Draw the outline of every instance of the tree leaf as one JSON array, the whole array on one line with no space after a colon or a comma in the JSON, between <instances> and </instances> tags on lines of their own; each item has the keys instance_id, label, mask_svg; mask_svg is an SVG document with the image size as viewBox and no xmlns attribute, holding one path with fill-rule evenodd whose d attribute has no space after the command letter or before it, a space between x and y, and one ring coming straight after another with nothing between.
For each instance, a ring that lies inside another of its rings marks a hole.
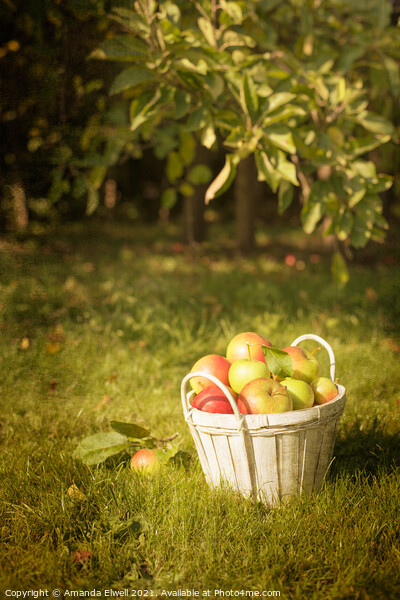
<instances>
[{"instance_id":1,"label":"tree leaf","mask_svg":"<svg viewBox=\"0 0 400 600\"><path fill-rule=\"evenodd\" d=\"M225 158L225 165L217 176L210 185L207 190L205 196L205 203L207 204L216 197L220 195L228 189L232 183L235 177L237 165L239 158L232 154L228 154Z\"/></svg>"},{"instance_id":2,"label":"tree leaf","mask_svg":"<svg viewBox=\"0 0 400 600\"><path fill-rule=\"evenodd\" d=\"M366 130L376 134L383 135L387 135L392 136L394 133L394 126L389 120L382 116L369 111L364 111L355 118Z\"/></svg>"},{"instance_id":3,"label":"tree leaf","mask_svg":"<svg viewBox=\"0 0 400 600\"><path fill-rule=\"evenodd\" d=\"M202 106L195 109L189 116L187 120L186 127L186 131L196 131L206 126L209 118L209 111L203 106Z\"/></svg>"},{"instance_id":4,"label":"tree leaf","mask_svg":"<svg viewBox=\"0 0 400 600\"><path fill-rule=\"evenodd\" d=\"M215 129L212 123L211 122L207 124L207 126L202 130L201 135L201 144L208 149L211 149L214 144L216 140L216 136Z\"/></svg>"},{"instance_id":5,"label":"tree leaf","mask_svg":"<svg viewBox=\"0 0 400 600\"><path fill-rule=\"evenodd\" d=\"M258 180L266 182L274 193L277 191L279 185L282 178L281 176L273 166L266 151L257 150L254 155L258 173Z\"/></svg>"},{"instance_id":6,"label":"tree leaf","mask_svg":"<svg viewBox=\"0 0 400 600\"><path fill-rule=\"evenodd\" d=\"M349 280L349 274L345 260L340 252L336 251L334 254L332 259L331 270L334 282L337 287L341 289L345 287Z\"/></svg>"},{"instance_id":7,"label":"tree leaf","mask_svg":"<svg viewBox=\"0 0 400 600\"><path fill-rule=\"evenodd\" d=\"M284 105L289 103L293 99L297 96L293 93L287 92L278 92L267 97L263 105L262 110L264 116L268 115L277 109Z\"/></svg>"},{"instance_id":8,"label":"tree leaf","mask_svg":"<svg viewBox=\"0 0 400 600\"><path fill-rule=\"evenodd\" d=\"M177 192L175 188L170 187L170 188L164 190L161 195L161 203L162 207L170 209L174 207L176 205L177 199Z\"/></svg>"},{"instance_id":9,"label":"tree leaf","mask_svg":"<svg viewBox=\"0 0 400 600\"><path fill-rule=\"evenodd\" d=\"M194 185L205 184L209 182L212 176L212 172L209 166L204 164L195 165L188 173L187 176L188 181Z\"/></svg>"},{"instance_id":10,"label":"tree leaf","mask_svg":"<svg viewBox=\"0 0 400 600\"><path fill-rule=\"evenodd\" d=\"M158 89L153 91L144 92L132 101L130 108L130 118L131 124L130 128L132 132L137 129L150 118L154 111L151 110L161 97L161 91Z\"/></svg>"},{"instance_id":11,"label":"tree leaf","mask_svg":"<svg viewBox=\"0 0 400 600\"><path fill-rule=\"evenodd\" d=\"M133 88L143 83L146 83L150 81L154 81L155 77L150 71L144 68L138 67L129 67L117 75L110 89L109 94L112 95L116 94L128 89Z\"/></svg>"},{"instance_id":12,"label":"tree leaf","mask_svg":"<svg viewBox=\"0 0 400 600\"><path fill-rule=\"evenodd\" d=\"M189 93L185 90L177 89L175 92L175 98L174 96L175 104L175 118L178 120L185 116L189 110L191 98Z\"/></svg>"},{"instance_id":13,"label":"tree leaf","mask_svg":"<svg viewBox=\"0 0 400 600\"><path fill-rule=\"evenodd\" d=\"M145 43L137 38L129 35L117 35L109 39L104 40L99 47L90 54L89 58L96 59L126 61L137 61L139 56L145 56L147 52L147 48Z\"/></svg>"},{"instance_id":14,"label":"tree leaf","mask_svg":"<svg viewBox=\"0 0 400 600\"><path fill-rule=\"evenodd\" d=\"M99 193L97 189L90 185L89 187L88 185L88 194L86 210L86 214L89 216L93 214L97 209L99 204Z\"/></svg>"},{"instance_id":15,"label":"tree leaf","mask_svg":"<svg viewBox=\"0 0 400 600\"><path fill-rule=\"evenodd\" d=\"M184 168L181 159L177 151L173 151L168 154L167 158L166 171L167 176L170 183L175 183L176 180L182 177Z\"/></svg>"},{"instance_id":16,"label":"tree leaf","mask_svg":"<svg viewBox=\"0 0 400 600\"><path fill-rule=\"evenodd\" d=\"M191 133L187 131L180 127L179 134L180 143L178 151L180 160L184 166L190 165L193 161L195 156L196 150L196 141L194 137Z\"/></svg>"},{"instance_id":17,"label":"tree leaf","mask_svg":"<svg viewBox=\"0 0 400 600\"><path fill-rule=\"evenodd\" d=\"M255 88L253 80L247 72L242 79L241 94L241 101L243 109L249 116L252 120L255 118L258 112L259 105L258 98Z\"/></svg>"},{"instance_id":18,"label":"tree leaf","mask_svg":"<svg viewBox=\"0 0 400 600\"><path fill-rule=\"evenodd\" d=\"M310 234L314 231L317 225L320 221L323 215L323 209L322 204L319 200L312 202L308 201L304 206L301 213L301 217L304 233Z\"/></svg>"},{"instance_id":19,"label":"tree leaf","mask_svg":"<svg viewBox=\"0 0 400 600\"><path fill-rule=\"evenodd\" d=\"M274 125L276 126L269 127L265 129L265 136L268 141L273 145L278 148L292 154L296 153L296 147L293 140L292 134L288 127L281 125Z\"/></svg>"},{"instance_id":20,"label":"tree leaf","mask_svg":"<svg viewBox=\"0 0 400 600\"><path fill-rule=\"evenodd\" d=\"M271 373L275 375L280 378L289 377L293 376L293 368L292 359L290 355L286 352L278 348L266 346L262 345L262 349L265 356L266 363Z\"/></svg>"},{"instance_id":21,"label":"tree leaf","mask_svg":"<svg viewBox=\"0 0 400 600\"><path fill-rule=\"evenodd\" d=\"M292 162L288 161L284 153L278 150L278 163L276 169L281 176L286 180L296 186L300 185L297 178L296 167Z\"/></svg>"},{"instance_id":22,"label":"tree leaf","mask_svg":"<svg viewBox=\"0 0 400 600\"><path fill-rule=\"evenodd\" d=\"M336 233L337 237L340 241L344 241L350 236L351 232L354 222L354 217L350 211L346 210L342 210L339 216L338 222L336 226Z\"/></svg>"},{"instance_id":23,"label":"tree leaf","mask_svg":"<svg viewBox=\"0 0 400 600\"><path fill-rule=\"evenodd\" d=\"M229 1L225 0L220 0L220 6L229 16L237 25L241 24L243 19L243 15L242 10L238 2Z\"/></svg>"},{"instance_id":24,"label":"tree leaf","mask_svg":"<svg viewBox=\"0 0 400 600\"><path fill-rule=\"evenodd\" d=\"M293 199L293 186L287 181L282 179L279 184L278 193L278 215L282 215L291 204Z\"/></svg>"},{"instance_id":25,"label":"tree leaf","mask_svg":"<svg viewBox=\"0 0 400 600\"><path fill-rule=\"evenodd\" d=\"M194 195L195 191L192 185L189 183L185 181L179 186L179 192L185 197L190 197Z\"/></svg>"},{"instance_id":26,"label":"tree leaf","mask_svg":"<svg viewBox=\"0 0 400 600\"><path fill-rule=\"evenodd\" d=\"M140 439L150 436L150 431L138 425L131 423L121 422L113 420L110 422L110 426L117 432L129 438Z\"/></svg>"},{"instance_id":27,"label":"tree leaf","mask_svg":"<svg viewBox=\"0 0 400 600\"><path fill-rule=\"evenodd\" d=\"M214 29L212 24L211 21L203 17L199 17L197 21L198 26L204 37L209 45L213 47L215 44Z\"/></svg>"}]
</instances>

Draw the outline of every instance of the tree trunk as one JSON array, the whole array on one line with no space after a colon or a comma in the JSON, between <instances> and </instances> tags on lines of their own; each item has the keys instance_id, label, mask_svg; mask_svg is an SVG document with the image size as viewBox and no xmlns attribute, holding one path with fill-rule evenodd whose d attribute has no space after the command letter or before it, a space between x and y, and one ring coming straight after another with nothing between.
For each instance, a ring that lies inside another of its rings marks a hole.
<instances>
[{"instance_id":1,"label":"tree trunk","mask_svg":"<svg viewBox=\"0 0 400 600\"><path fill-rule=\"evenodd\" d=\"M264 185L257 180L257 171L253 156L251 155L239 163L237 169L236 178L234 184L234 191L237 244L238 248L244 252L249 252L253 250L255 245L255 226L257 214L257 207L261 199L265 194Z\"/></svg>"},{"instance_id":2,"label":"tree trunk","mask_svg":"<svg viewBox=\"0 0 400 600\"><path fill-rule=\"evenodd\" d=\"M189 197L184 197L184 206L185 238L187 242L192 245L204 241L206 233L206 226L204 216L205 204L204 200L205 190L201 189L205 186L196 186L194 195Z\"/></svg>"}]
</instances>

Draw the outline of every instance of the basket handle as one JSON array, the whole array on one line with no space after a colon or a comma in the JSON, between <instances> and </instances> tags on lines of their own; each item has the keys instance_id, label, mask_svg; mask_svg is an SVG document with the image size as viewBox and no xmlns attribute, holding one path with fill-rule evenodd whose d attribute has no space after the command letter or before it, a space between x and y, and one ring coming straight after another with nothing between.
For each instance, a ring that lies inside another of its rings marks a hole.
<instances>
[{"instance_id":1,"label":"basket handle","mask_svg":"<svg viewBox=\"0 0 400 600\"><path fill-rule=\"evenodd\" d=\"M301 342L305 340L309 340L310 339L315 341L322 345L327 351L329 355L330 363L330 377L333 382L335 381L335 356L333 350L327 341L317 335L313 334L304 334L295 339L290 346L297 346Z\"/></svg>"},{"instance_id":2,"label":"basket handle","mask_svg":"<svg viewBox=\"0 0 400 600\"><path fill-rule=\"evenodd\" d=\"M189 403L187 391L187 386L191 378L202 376L201 377L208 379L213 383L218 386L220 390L224 392L232 408L234 414L238 421L242 421L242 416L239 411L237 404L230 391L228 387L224 384L215 376L211 374L199 371L195 371L189 373L183 378L181 386L181 395L184 413L186 418L192 408Z\"/></svg>"}]
</instances>

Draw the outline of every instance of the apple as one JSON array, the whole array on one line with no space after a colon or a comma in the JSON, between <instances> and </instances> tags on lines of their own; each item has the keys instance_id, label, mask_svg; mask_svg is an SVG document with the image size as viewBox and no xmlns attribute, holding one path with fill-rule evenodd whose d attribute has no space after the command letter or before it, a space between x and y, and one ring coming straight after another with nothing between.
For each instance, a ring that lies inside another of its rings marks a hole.
<instances>
[{"instance_id":1,"label":"apple","mask_svg":"<svg viewBox=\"0 0 400 600\"><path fill-rule=\"evenodd\" d=\"M265 362L263 362L256 360L240 359L233 362L230 367L228 377L229 375L229 386L238 394L246 384L251 381L258 378L270 378L270 372Z\"/></svg>"},{"instance_id":2,"label":"apple","mask_svg":"<svg viewBox=\"0 0 400 600\"><path fill-rule=\"evenodd\" d=\"M223 391L215 384L211 384L200 391L193 400L192 405L195 408L202 411L211 413L228 414L233 414L233 410L227 397ZM237 400L237 395L232 388L228 388L235 400Z\"/></svg>"},{"instance_id":3,"label":"apple","mask_svg":"<svg viewBox=\"0 0 400 600\"><path fill-rule=\"evenodd\" d=\"M299 379L309 383L320 375L320 365L314 353L309 354L303 349L297 346L289 346L282 349L290 355L292 359L293 371L292 377L295 379Z\"/></svg>"},{"instance_id":4,"label":"apple","mask_svg":"<svg viewBox=\"0 0 400 600\"><path fill-rule=\"evenodd\" d=\"M309 384L302 380L288 377L281 380L281 385L286 387L292 399L293 403L293 410L303 409L312 407L314 403L314 394L313 390Z\"/></svg>"},{"instance_id":5,"label":"apple","mask_svg":"<svg viewBox=\"0 0 400 600\"><path fill-rule=\"evenodd\" d=\"M224 385L229 385L229 381L228 374L231 363L223 356L216 354L210 354L202 357L194 364L191 370L192 372L197 371L201 371L216 376ZM210 380L204 377L195 377L190 380L192 389L197 393L198 393L204 388L210 385Z\"/></svg>"},{"instance_id":6,"label":"apple","mask_svg":"<svg viewBox=\"0 0 400 600\"><path fill-rule=\"evenodd\" d=\"M332 400L338 396L338 392L337 388L335 384L332 380L327 377L322 376L313 380L310 385L314 392L315 404L319 405L323 404Z\"/></svg>"},{"instance_id":7,"label":"apple","mask_svg":"<svg viewBox=\"0 0 400 600\"><path fill-rule=\"evenodd\" d=\"M262 345L273 346L269 341L260 335L254 332L244 332L239 334L238 334L231 339L228 345L226 353L226 358L232 363L237 360L241 359L250 358L253 360L257 360L265 363L265 357L261 347Z\"/></svg>"},{"instance_id":8,"label":"apple","mask_svg":"<svg viewBox=\"0 0 400 600\"><path fill-rule=\"evenodd\" d=\"M241 414L266 414L286 412L293 410L293 402L288 390L277 381L269 378L258 378L246 384L238 396L238 407Z\"/></svg>"},{"instance_id":9,"label":"apple","mask_svg":"<svg viewBox=\"0 0 400 600\"><path fill-rule=\"evenodd\" d=\"M132 456L130 464L131 468L138 471L143 471L148 473L152 473L156 471L160 468L160 463L156 455L155 450L151 449L144 448L139 450Z\"/></svg>"}]
</instances>

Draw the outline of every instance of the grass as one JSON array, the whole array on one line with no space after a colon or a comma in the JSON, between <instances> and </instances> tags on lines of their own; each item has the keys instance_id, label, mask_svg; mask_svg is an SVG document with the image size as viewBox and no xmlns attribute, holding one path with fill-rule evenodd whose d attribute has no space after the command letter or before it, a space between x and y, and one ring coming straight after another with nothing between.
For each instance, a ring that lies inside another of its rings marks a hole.
<instances>
[{"instance_id":1,"label":"grass","mask_svg":"<svg viewBox=\"0 0 400 600\"><path fill-rule=\"evenodd\" d=\"M316 238L305 239L290 229L260 232L260 251L247 258L236 255L218 230L214 242L194 252L176 243L175 227L133 226L98 223L64 227L51 235L4 239L0 244L0 392L0 521L2 544L0 552L0 590L131 590L135 596L191 589L215 595L214 590L277 591L281 598L345 599L398 598L400 591L400 408L399 333L400 298L399 248L394 241L361 255L351 268L351 281L343 291L332 285L328 259ZM224 353L228 341L235 333L255 329L282 348L300 334L314 332L328 340L336 353L338 378L346 388L348 400L340 427L332 466L321 492L271 508L237 497L230 489L210 490L205 482L182 411L179 395L180 381L199 357L210 352ZM124 457L90 469L72 457L76 444L88 434L109 430L111 419L133 422L149 428L158 438L179 433L180 448L189 454L189 461L171 463L151 478L131 472ZM283 261L288 251L296 256L296 266L287 266ZM80 493L69 493L74 484Z\"/></svg>"}]
</instances>

